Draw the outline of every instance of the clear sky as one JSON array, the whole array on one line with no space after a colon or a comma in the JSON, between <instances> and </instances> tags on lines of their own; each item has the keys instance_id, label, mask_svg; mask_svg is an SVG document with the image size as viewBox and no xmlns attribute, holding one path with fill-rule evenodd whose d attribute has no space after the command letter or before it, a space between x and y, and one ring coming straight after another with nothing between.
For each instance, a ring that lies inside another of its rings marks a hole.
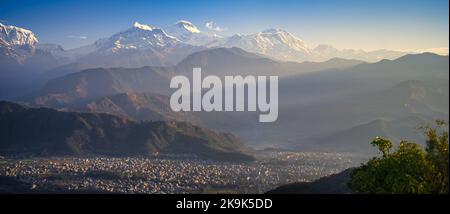
<instances>
[{"instance_id":1,"label":"clear sky","mask_svg":"<svg viewBox=\"0 0 450 214\"><path fill-rule=\"evenodd\" d=\"M319 44L329 44L340 49L348 48L369 50L382 49L407 50L424 50L449 47L449 0L310 0L306 1L296 0L216 0L212 1L200 0L167 0L163 1L155 0L135 0L131 1L113 0L0 0L0 22L29 29L36 33L40 41L62 44L66 48L71 48L91 43L100 38L106 37L130 27L134 21L155 26L167 26L181 19L188 20L192 22L204 31L208 30L205 24L212 21L223 30L219 33L225 35L254 33L271 28L282 28L294 34L306 42L311 48Z\"/></svg>"}]
</instances>

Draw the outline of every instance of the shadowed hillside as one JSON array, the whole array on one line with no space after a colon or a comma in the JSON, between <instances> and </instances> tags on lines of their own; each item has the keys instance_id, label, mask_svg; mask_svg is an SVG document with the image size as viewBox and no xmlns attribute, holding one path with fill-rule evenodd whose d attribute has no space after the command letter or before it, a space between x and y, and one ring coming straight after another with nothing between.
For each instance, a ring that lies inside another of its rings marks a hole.
<instances>
[{"instance_id":1,"label":"shadowed hillside","mask_svg":"<svg viewBox=\"0 0 450 214\"><path fill-rule=\"evenodd\" d=\"M76 110L97 113L107 113L127 117L137 121L169 121L173 120L182 121L187 121L192 122L198 120L188 112L175 112L171 110L169 103L169 97L164 95L149 93L132 93L130 92L101 98L87 103L75 108Z\"/></svg>"},{"instance_id":2,"label":"shadowed hillside","mask_svg":"<svg viewBox=\"0 0 450 214\"><path fill-rule=\"evenodd\" d=\"M146 122L140 123L112 115L102 114L67 112L62 112L46 108L30 108L8 102L0 102L0 150L8 154L17 153L30 153L62 155L69 154L75 155L88 154L117 155L144 155L158 153L194 154L204 158L235 161L254 159L245 153L247 150L243 143L231 134L219 133L206 128L197 127L185 122Z\"/></svg>"},{"instance_id":3,"label":"shadowed hillside","mask_svg":"<svg viewBox=\"0 0 450 214\"><path fill-rule=\"evenodd\" d=\"M355 168L349 168L339 173L318 179L312 182L305 182L289 184L281 186L267 192L266 194L348 194L353 193L348 186L348 183L351 179L351 175Z\"/></svg>"}]
</instances>

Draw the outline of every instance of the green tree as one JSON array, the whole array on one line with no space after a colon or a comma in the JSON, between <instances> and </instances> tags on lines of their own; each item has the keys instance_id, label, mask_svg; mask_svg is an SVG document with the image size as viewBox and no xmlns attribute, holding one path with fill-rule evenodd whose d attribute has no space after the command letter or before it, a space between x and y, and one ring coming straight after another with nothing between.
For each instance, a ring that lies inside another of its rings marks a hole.
<instances>
[{"instance_id":1,"label":"green tree","mask_svg":"<svg viewBox=\"0 0 450 214\"><path fill-rule=\"evenodd\" d=\"M426 137L426 146L425 150L418 144L402 140L396 150L392 152L393 143L388 139L377 137L370 143L374 146L377 147L382 156L373 158L354 171L349 185L352 190L357 193L372 194L401 194L405 193L414 194L440 194L449 192L449 147L447 125L446 121L438 120L435 126L427 126L422 128Z\"/></svg>"}]
</instances>

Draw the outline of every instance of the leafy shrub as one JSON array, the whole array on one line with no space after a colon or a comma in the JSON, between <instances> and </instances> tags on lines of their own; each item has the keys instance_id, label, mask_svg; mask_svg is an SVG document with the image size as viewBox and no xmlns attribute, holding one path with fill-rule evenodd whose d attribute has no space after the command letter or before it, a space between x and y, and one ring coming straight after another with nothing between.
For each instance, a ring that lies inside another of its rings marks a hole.
<instances>
[{"instance_id":1,"label":"leafy shrub","mask_svg":"<svg viewBox=\"0 0 450 214\"><path fill-rule=\"evenodd\" d=\"M449 147L447 125L446 121L437 120L435 127L427 126L422 128L426 137L426 146L425 150L418 144L406 141L401 141L397 149L393 150L393 143L388 139L378 137L373 140L371 144L377 147L382 156L373 158L354 171L349 186L355 193L372 194L449 194Z\"/></svg>"}]
</instances>

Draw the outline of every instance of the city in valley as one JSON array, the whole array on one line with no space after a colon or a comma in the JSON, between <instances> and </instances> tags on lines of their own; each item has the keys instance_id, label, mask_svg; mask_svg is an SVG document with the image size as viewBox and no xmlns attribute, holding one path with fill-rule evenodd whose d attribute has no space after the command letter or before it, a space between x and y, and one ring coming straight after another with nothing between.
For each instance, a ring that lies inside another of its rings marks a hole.
<instances>
[{"instance_id":1,"label":"city in valley","mask_svg":"<svg viewBox=\"0 0 450 214\"><path fill-rule=\"evenodd\" d=\"M201 159L187 155L159 155L136 157L103 157L99 156L73 157L17 157L9 156L0 158L0 177L12 178L29 185L30 189L39 192L68 193L73 192L104 193L156 193L160 194L169 193L263 193L287 183L312 181L321 177L337 173L350 167L359 166L363 158L352 155L333 153L295 152L279 151L258 151L257 161L251 162L219 162Z\"/></svg>"}]
</instances>

